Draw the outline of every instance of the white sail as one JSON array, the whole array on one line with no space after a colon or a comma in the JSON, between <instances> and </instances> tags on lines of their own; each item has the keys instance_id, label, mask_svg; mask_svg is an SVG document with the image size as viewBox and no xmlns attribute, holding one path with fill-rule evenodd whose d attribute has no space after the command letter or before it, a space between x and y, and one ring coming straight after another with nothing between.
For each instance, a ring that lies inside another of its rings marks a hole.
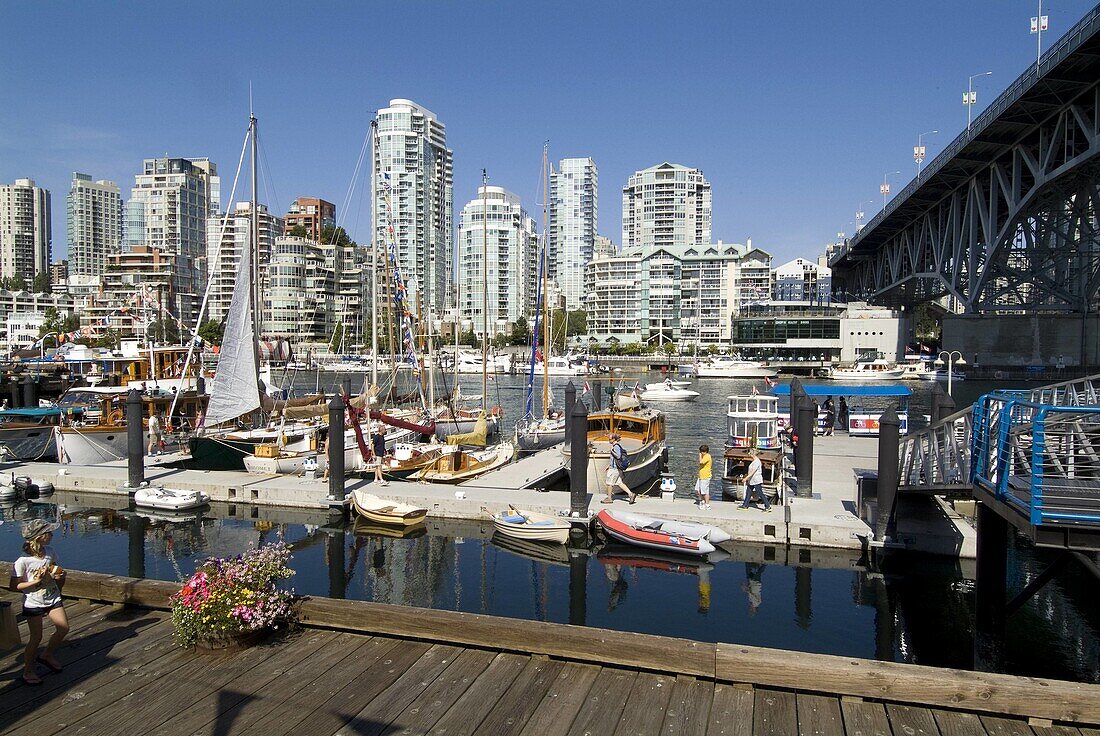
<instances>
[{"instance_id":1,"label":"white sail","mask_svg":"<svg viewBox=\"0 0 1100 736\"><path fill-rule=\"evenodd\" d=\"M212 426L254 411L260 407L255 339L251 305L251 266L250 249L246 247L242 251L218 362L217 369L210 392L210 397L205 419L206 426Z\"/></svg>"}]
</instances>

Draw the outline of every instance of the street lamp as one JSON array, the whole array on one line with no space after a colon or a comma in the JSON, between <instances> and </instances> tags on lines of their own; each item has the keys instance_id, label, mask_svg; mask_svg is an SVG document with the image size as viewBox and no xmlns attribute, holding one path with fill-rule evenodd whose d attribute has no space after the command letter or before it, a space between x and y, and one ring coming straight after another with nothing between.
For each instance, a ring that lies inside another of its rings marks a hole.
<instances>
[{"instance_id":1,"label":"street lamp","mask_svg":"<svg viewBox=\"0 0 1100 736\"><path fill-rule=\"evenodd\" d=\"M973 90L973 79L982 76L992 75L992 70L982 73L969 76L968 81L968 91L963 96L963 104L967 106L968 116L967 130L969 131L971 127L972 115L972 108L976 101L976 91Z\"/></svg>"},{"instance_id":2,"label":"street lamp","mask_svg":"<svg viewBox=\"0 0 1100 736\"><path fill-rule=\"evenodd\" d=\"M916 163L917 173L916 175L919 182L922 161L925 159L925 147L923 144L923 137L927 135L936 134L940 131L935 130L918 134L918 144L914 148L914 158Z\"/></svg>"},{"instance_id":3,"label":"street lamp","mask_svg":"<svg viewBox=\"0 0 1100 736\"><path fill-rule=\"evenodd\" d=\"M1043 15L1042 6L1042 0L1038 0L1038 14L1030 19L1031 34L1037 34L1037 72L1041 61L1041 43L1042 33L1048 29L1048 16Z\"/></svg>"},{"instance_id":4,"label":"street lamp","mask_svg":"<svg viewBox=\"0 0 1100 736\"><path fill-rule=\"evenodd\" d=\"M897 171L884 173L883 182L880 186L880 192L883 198L883 211L885 209L890 191L890 185L888 181L888 176L893 175L899 175L901 174L900 170Z\"/></svg>"},{"instance_id":5,"label":"street lamp","mask_svg":"<svg viewBox=\"0 0 1100 736\"><path fill-rule=\"evenodd\" d=\"M952 387L953 367L956 363L961 366L967 364L961 352L954 349L954 351L941 351L938 358L934 363L937 366L943 366L946 360L948 375L947 393L950 396L952 392Z\"/></svg>"},{"instance_id":6,"label":"street lamp","mask_svg":"<svg viewBox=\"0 0 1100 736\"><path fill-rule=\"evenodd\" d=\"M863 228L865 216L864 205L867 200L861 200L855 214L856 234Z\"/></svg>"}]
</instances>

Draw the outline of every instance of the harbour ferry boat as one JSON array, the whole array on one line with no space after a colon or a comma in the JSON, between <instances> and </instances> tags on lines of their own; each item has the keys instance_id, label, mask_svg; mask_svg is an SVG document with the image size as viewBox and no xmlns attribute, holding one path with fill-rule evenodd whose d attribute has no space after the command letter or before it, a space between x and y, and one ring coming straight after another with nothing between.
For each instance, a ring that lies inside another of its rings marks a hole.
<instances>
[{"instance_id":1,"label":"harbour ferry boat","mask_svg":"<svg viewBox=\"0 0 1100 736\"><path fill-rule=\"evenodd\" d=\"M610 433L617 433L620 437L620 443L629 456L629 465L623 473L625 483L633 490L647 490L659 473L666 446L666 419L662 412L647 408L628 411L617 409L600 410L587 414L588 428L587 434L589 461L587 471L587 488L606 491L606 473L610 458ZM571 452L569 445L565 443L562 450L565 468L569 471Z\"/></svg>"},{"instance_id":2,"label":"harbour ferry boat","mask_svg":"<svg viewBox=\"0 0 1100 736\"><path fill-rule=\"evenodd\" d=\"M728 397L727 424L728 429L725 444L722 494L725 498L737 500L737 491L744 489L743 477L746 473L751 460L750 450L756 447L762 466L764 485L769 488L777 488L782 478L783 453L779 435L779 397L765 394L752 395Z\"/></svg>"},{"instance_id":3,"label":"harbour ferry boat","mask_svg":"<svg viewBox=\"0 0 1100 736\"><path fill-rule=\"evenodd\" d=\"M847 431L850 436L879 436L879 417L892 403L900 421L899 433L904 436L908 430L909 400L913 392L905 385L804 385L804 391L820 405L830 396L838 404L836 418L839 429ZM781 384L772 389L780 401L778 423L781 430L790 424L790 384ZM823 413L819 413L818 426L820 431ZM847 411L842 410L846 405Z\"/></svg>"}]
</instances>

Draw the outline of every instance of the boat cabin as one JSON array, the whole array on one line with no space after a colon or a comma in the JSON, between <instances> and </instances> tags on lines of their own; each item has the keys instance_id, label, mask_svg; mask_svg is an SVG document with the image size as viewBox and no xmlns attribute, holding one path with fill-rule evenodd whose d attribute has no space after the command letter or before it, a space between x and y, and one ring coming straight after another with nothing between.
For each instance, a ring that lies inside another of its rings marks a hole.
<instances>
[{"instance_id":1,"label":"boat cabin","mask_svg":"<svg viewBox=\"0 0 1100 736\"><path fill-rule=\"evenodd\" d=\"M84 387L71 389L58 401L58 408L66 415L82 412L80 424L84 426L124 426L128 391L121 387ZM194 428L198 415L204 411L208 397L191 391L185 391L179 395L178 401L173 393L143 394L143 421L154 414L166 415L171 410L173 401L177 400L171 426Z\"/></svg>"},{"instance_id":2,"label":"boat cabin","mask_svg":"<svg viewBox=\"0 0 1100 736\"><path fill-rule=\"evenodd\" d=\"M879 436L879 416L892 405L897 413L900 423L899 433L906 436L908 429L908 414L911 389L901 384L858 385L826 384L822 385L802 385L805 392L821 406L826 398L832 397L837 406L836 420L838 429L847 431L850 436ZM790 384L781 384L772 389L779 401L779 426L784 429L790 422ZM818 431L822 429L825 414L821 411L818 418ZM840 398L845 400L848 412L841 412Z\"/></svg>"},{"instance_id":3,"label":"boat cabin","mask_svg":"<svg viewBox=\"0 0 1100 736\"><path fill-rule=\"evenodd\" d=\"M660 442L665 440L665 415L660 412L610 412L602 411L588 414L588 441L608 443L611 432L618 433L624 440L631 439L636 440L639 446L652 442Z\"/></svg>"},{"instance_id":4,"label":"boat cabin","mask_svg":"<svg viewBox=\"0 0 1100 736\"><path fill-rule=\"evenodd\" d=\"M728 396L727 431L726 448L747 448L755 446L759 449L774 449L780 447L778 421L779 417L777 397L764 394L747 396Z\"/></svg>"}]
</instances>

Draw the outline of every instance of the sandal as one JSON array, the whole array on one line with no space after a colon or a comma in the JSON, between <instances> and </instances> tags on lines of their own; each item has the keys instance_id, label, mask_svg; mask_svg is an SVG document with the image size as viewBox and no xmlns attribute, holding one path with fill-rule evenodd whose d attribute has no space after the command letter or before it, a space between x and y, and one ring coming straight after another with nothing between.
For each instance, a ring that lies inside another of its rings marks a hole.
<instances>
[{"instance_id":1,"label":"sandal","mask_svg":"<svg viewBox=\"0 0 1100 736\"><path fill-rule=\"evenodd\" d=\"M631 494L629 497L628 502L631 506L632 505L636 502L637 498L637 494Z\"/></svg>"},{"instance_id":2,"label":"sandal","mask_svg":"<svg viewBox=\"0 0 1100 736\"><path fill-rule=\"evenodd\" d=\"M63 666L53 664L42 656L37 656L36 661L42 664L48 668L55 673L59 673L63 671Z\"/></svg>"},{"instance_id":3,"label":"sandal","mask_svg":"<svg viewBox=\"0 0 1100 736\"><path fill-rule=\"evenodd\" d=\"M603 504L612 504L615 500L606 498L601 500L602 505Z\"/></svg>"},{"instance_id":4,"label":"sandal","mask_svg":"<svg viewBox=\"0 0 1100 736\"><path fill-rule=\"evenodd\" d=\"M28 677L25 673L22 677L22 681L25 685L32 686L39 686L43 684L42 679L36 676L32 677Z\"/></svg>"}]
</instances>

